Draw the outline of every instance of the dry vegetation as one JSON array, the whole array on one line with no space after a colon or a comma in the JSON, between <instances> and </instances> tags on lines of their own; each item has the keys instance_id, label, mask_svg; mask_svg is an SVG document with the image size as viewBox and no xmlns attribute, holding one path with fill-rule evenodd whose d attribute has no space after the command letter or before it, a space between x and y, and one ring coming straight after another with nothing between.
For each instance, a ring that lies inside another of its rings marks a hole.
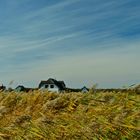
<instances>
[{"instance_id":1,"label":"dry vegetation","mask_svg":"<svg viewBox=\"0 0 140 140\"><path fill-rule=\"evenodd\" d=\"M133 92L117 93L109 92L103 93L95 93L92 91L86 94L78 93L67 93L63 94L51 93L42 93L38 91L35 91L30 93L0 92L0 139L3 140L87 140L85 139L94 140L140 140L140 95Z\"/></svg>"}]
</instances>

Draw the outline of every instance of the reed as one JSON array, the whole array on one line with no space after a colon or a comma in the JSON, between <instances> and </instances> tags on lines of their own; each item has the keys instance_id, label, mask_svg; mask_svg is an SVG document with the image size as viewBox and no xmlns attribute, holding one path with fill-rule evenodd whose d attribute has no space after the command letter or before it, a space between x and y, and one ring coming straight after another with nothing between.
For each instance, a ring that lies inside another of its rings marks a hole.
<instances>
[{"instance_id":1,"label":"reed","mask_svg":"<svg viewBox=\"0 0 140 140\"><path fill-rule=\"evenodd\" d=\"M63 93L59 94L46 92L34 91L28 93L4 92L0 92L0 140L72 140L87 140L85 139L94 140L140 140L140 95L133 92L117 92L119 93L111 92L102 92L96 93L91 90L87 94L80 93Z\"/></svg>"}]
</instances>

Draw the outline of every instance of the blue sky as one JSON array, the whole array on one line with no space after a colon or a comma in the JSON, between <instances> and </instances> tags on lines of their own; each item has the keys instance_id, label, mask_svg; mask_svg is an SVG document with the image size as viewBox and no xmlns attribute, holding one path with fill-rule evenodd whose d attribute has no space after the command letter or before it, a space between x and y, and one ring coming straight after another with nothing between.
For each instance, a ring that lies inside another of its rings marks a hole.
<instances>
[{"instance_id":1,"label":"blue sky","mask_svg":"<svg viewBox=\"0 0 140 140\"><path fill-rule=\"evenodd\" d=\"M140 83L140 20L140 0L0 0L0 63L1 67L0 72L0 82L6 85L8 85L11 80L14 80L13 87L19 84L23 84L26 86L36 87L41 80L45 80L50 77L65 81L68 87L81 87L84 85L91 87L93 84L98 83L100 87L121 87L125 85L130 85L136 83Z\"/></svg>"}]
</instances>

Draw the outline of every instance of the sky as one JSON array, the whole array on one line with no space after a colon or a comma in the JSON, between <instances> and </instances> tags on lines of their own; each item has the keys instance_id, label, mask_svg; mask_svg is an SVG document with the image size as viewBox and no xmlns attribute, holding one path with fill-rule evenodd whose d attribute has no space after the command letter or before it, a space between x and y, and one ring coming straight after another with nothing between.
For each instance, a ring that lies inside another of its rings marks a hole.
<instances>
[{"instance_id":1,"label":"sky","mask_svg":"<svg viewBox=\"0 0 140 140\"><path fill-rule=\"evenodd\" d=\"M140 84L140 4L140 0L0 0L0 83L5 85L8 87L12 86L14 87L20 84L22 84L27 87L37 87L41 80L46 80L49 78L54 78L58 80L64 80L67 87L79 88L84 86L91 87L98 82L99 87L106 88L116 88L133 84Z\"/></svg>"}]
</instances>

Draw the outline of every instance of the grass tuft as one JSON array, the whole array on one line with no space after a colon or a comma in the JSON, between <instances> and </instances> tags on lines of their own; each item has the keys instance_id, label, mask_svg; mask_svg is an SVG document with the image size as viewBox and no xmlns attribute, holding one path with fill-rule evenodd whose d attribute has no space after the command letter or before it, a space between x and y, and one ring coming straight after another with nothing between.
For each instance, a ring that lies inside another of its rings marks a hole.
<instances>
[{"instance_id":1,"label":"grass tuft","mask_svg":"<svg viewBox=\"0 0 140 140\"><path fill-rule=\"evenodd\" d=\"M119 93L109 92L111 93L105 92L96 93L91 90L87 94L77 93L63 93L63 94L44 92L36 91L27 93L21 92L23 93L10 92L8 93L4 92L0 92L0 140L38 140L67 140L71 139L80 140L87 140L85 139L94 140L113 140L111 139L120 140L140 140L140 95L129 91L124 93L118 92Z\"/></svg>"}]
</instances>

